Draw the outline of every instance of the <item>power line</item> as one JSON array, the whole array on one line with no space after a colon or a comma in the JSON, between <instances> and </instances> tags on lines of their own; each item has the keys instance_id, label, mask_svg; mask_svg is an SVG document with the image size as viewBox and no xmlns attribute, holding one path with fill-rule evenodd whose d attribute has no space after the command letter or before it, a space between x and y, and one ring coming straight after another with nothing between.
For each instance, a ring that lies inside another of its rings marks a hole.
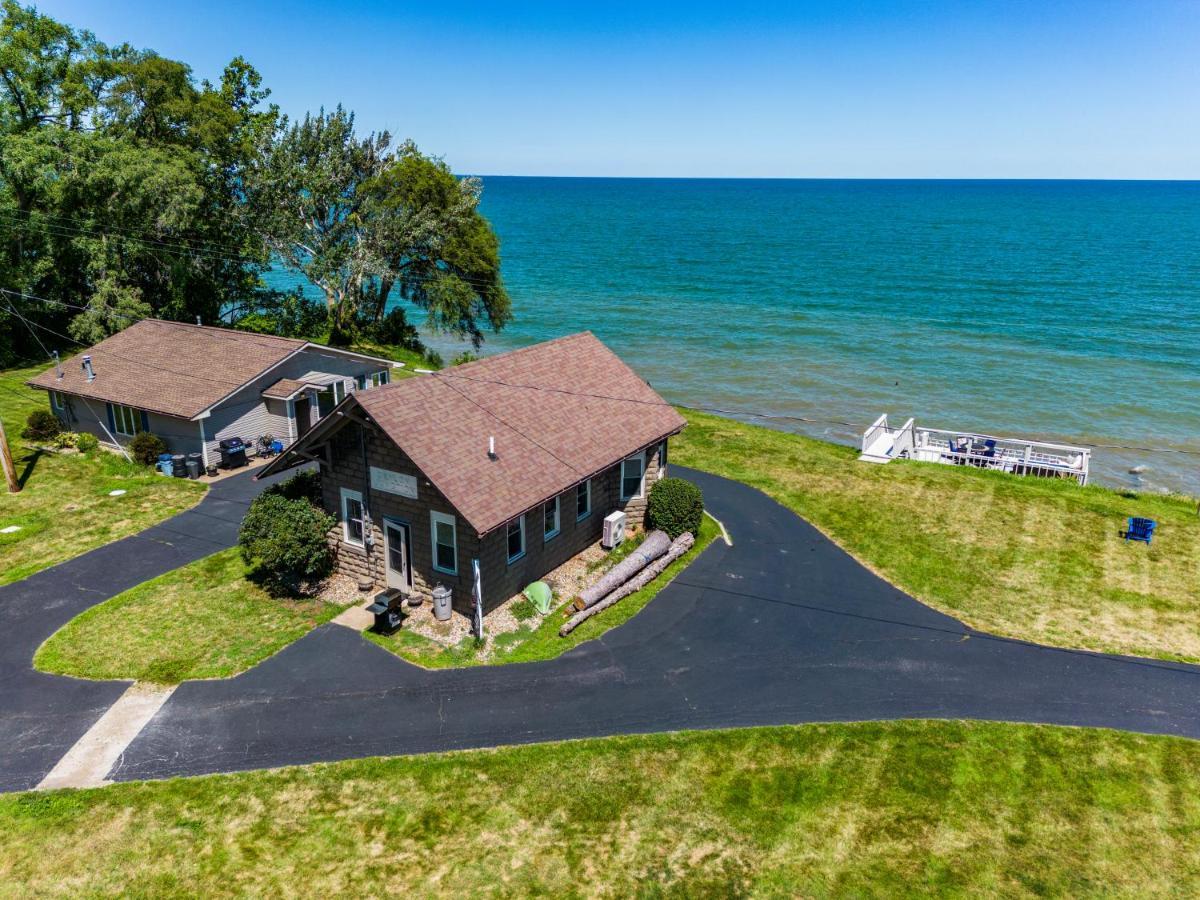
<instances>
[{"instance_id":1,"label":"power line","mask_svg":"<svg viewBox=\"0 0 1200 900\"><path fill-rule=\"evenodd\" d=\"M710 406L695 406L684 404L672 404L664 400L649 400L640 398L622 397L546 386L507 382L499 379L485 379L448 370L431 373L441 378L455 378L503 386L596 399L645 405L665 407L679 406L685 409L711 413L732 417L744 416L767 420L783 420L814 424L838 425L865 430L868 424L830 418L818 418L789 414L766 413L749 410L733 410ZM1130 450L1144 452L1157 452L1200 455L1200 449L1148 447L1118 444L1077 442L1079 446L1089 448Z\"/></svg>"},{"instance_id":2,"label":"power line","mask_svg":"<svg viewBox=\"0 0 1200 900\"><path fill-rule=\"evenodd\" d=\"M10 212L0 211L0 219L5 219L10 226L24 228L57 237L106 237L141 244L149 251L160 251L182 258L188 257L256 265L270 265L259 259L242 255L231 255L210 250L204 245L183 245L134 237L114 232L48 223L41 223L13 218ZM452 272L428 275L405 273L387 266L366 266L363 271L374 278L389 278L398 283L432 283L446 277L454 277L479 290L491 287L492 283L486 280ZM285 271L295 272L290 266ZM303 273L294 273L304 277Z\"/></svg>"},{"instance_id":3,"label":"power line","mask_svg":"<svg viewBox=\"0 0 1200 900\"><path fill-rule=\"evenodd\" d=\"M194 371L180 371L158 364L148 363L140 359L105 348L104 353L153 371L159 371L166 372L190 379L205 381L228 388L239 388L243 382L236 382L208 377L198 374ZM11 304L3 304L19 319L24 322L36 339L36 335L32 328L38 328L50 334L68 341L74 341L70 337L38 323L32 323L20 316Z\"/></svg>"}]
</instances>

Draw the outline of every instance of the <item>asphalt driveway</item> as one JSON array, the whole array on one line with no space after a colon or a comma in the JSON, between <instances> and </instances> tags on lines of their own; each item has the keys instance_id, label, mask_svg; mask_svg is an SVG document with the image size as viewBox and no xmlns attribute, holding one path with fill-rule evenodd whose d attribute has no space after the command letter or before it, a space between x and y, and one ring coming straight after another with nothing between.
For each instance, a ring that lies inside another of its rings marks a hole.
<instances>
[{"instance_id":1,"label":"asphalt driveway","mask_svg":"<svg viewBox=\"0 0 1200 900\"><path fill-rule=\"evenodd\" d=\"M248 473L214 483L197 506L138 534L104 546L0 589L0 791L32 788L128 687L130 682L81 680L39 673L31 668L34 652L49 636L84 610L138 584L236 543L238 528L250 501L264 487Z\"/></svg>"},{"instance_id":2,"label":"asphalt driveway","mask_svg":"<svg viewBox=\"0 0 1200 900\"><path fill-rule=\"evenodd\" d=\"M1200 737L1200 668L1059 650L981 635L915 601L870 573L793 513L746 485L676 468L702 486L710 509L729 526L735 546L714 543L634 620L549 662L437 671L415 668L340 626L324 626L258 667L232 680L184 683L126 751L111 777L137 779L283 765L377 754L400 754L637 732L841 720L913 717L961 717L1110 727Z\"/></svg>"},{"instance_id":3,"label":"asphalt driveway","mask_svg":"<svg viewBox=\"0 0 1200 900\"><path fill-rule=\"evenodd\" d=\"M249 672L230 680L183 683L125 752L109 776L121 780L207 773L381 754L399 754L636 732L842 720L914 717L961 717L1108 727L1200 737L1200 668L1047 648L975 633L878 579L788 510L746 485L675 467L703 487L709 508L729 526L735 546L715 543L633 620L549 662L433 672L410 665L338 625L325 625ZM127 685L42 676L29 668L33 652L43 639L81 610L131 585L233 543L243 508L260 486L243 477L217 484L199 507L146 532L0 590L0 742L0 787L11 790L35 785Z\"/></svg>"}]
</instances>

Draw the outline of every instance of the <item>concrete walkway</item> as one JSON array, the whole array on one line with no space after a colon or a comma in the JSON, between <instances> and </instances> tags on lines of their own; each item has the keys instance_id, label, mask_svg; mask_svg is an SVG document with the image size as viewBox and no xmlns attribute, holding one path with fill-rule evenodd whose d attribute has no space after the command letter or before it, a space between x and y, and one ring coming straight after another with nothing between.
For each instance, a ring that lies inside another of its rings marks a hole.
<instances>
[{"instance_id":1,"label":"concrete walkway","mask_svg":"<svg viewBox=\"0 0 1200 900\"><path fill-rule=\"evenodd\" d=\"M409 753L660 730L903 717L958 717L1110 727L1200 737L1200 668L1049 648L982 635L923 605L873 575L792 513L746 485L675 468L702 486L708 505L729 529L735 545L716 542L632 621L549 662L430 672L408 664L342 626L326 624L250 671L232 679L181 684L121 755L107 778L121 780L216 772L382 754ZM79 578L56 576L16 603L0 588L0 626L4 626L3 678L17 693L0 692L0 739L18 751L0 758L0 786L10 789L36 785L126 687L42 676L28 668L35 647L55 628L44 617L62 621L112 593L110 584L83 599L71 593ZM167 554L155 566L127 556L149 549L138 543L114 554L102 574L120 559L149 578L173 560ZM201 523L184 515L164 525L185 540ZM253 485L224 514L238 518ZM204 530L234 540L236 526Z\"/></svg>"},{"instance_id":2,"label":"concrete walkway","mask_svg":"<svg viewBox=\"0 0 1200 900\"><path fill-rule=\"evenodd\" d=\"M135 683L117 700L52 769L37 787L41 790L71 787L75 788L96 787L107 783L107 775L116 765L126 748L174 691L175 687L159 687Z\"/></svg>"}]
</instances>

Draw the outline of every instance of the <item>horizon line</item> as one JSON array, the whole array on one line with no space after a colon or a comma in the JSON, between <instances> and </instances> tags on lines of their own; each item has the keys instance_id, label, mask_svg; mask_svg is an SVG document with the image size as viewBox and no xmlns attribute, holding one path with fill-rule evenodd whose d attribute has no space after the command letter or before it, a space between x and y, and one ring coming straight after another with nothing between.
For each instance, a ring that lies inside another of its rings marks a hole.
<instances>
[{"instance_id":1,"label":"horizon line","mask_svg":"<svg viewBox=\"0 0 1200 900\"><path fill-rule=\"evenodd\" d=\"M495 178L534 178L572 180L649 180L678 181L828 181L921 182L982 182L1015 183L1043 182L1200 184L1200 178L1102 177L1009 177L963 176L821 176L693 175L674 176L664 175L572 175L550 174L457 172L458 177Z\"/></svg>"}]
</instances>

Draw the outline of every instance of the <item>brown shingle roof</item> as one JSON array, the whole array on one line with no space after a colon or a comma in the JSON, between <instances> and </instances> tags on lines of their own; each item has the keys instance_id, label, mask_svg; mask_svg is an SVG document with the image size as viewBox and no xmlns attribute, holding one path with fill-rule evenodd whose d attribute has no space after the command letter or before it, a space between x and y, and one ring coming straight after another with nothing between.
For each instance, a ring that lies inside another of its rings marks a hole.
<instances>
[{"instance_id":1,"label":"brown shingle roof","mask_svg":"<svg viewBox=\"0 0 1200 900\"><path fill-rule=\"evenodd\" d=\"M413 461L479 533L490 531L522 512L684 427L685 420L631 369L588 331L436 373L355 394L354 398ZM495 436L497 457L494 461L487 454L489 436Z\"/></svg>"},{"instance_id":2,"label":"brown shingle roof","mask_svg":"<svg viewBox=\"0 0 1200 900\"><path fill-rule=\"evenodd\" d=\"M298 392L302 390L307 386L305 382L299 380L284 378L274 383L262 391L262 396L277 399L288 399Z\"/></svg>"},{"instance_id":3,"label":"brown shingle roof","mask_svg":"<svg viewBox=\"0 0 1200 900\"><path fill-rule=\"evenodd\" d=\"M57 380L53 368L30 380L30 385L185 418L197 415L306 344L303 340L146 318L89 348L96 379L89 383L81 367L82 353L62 362L63 379Z\"/></svg>"}]
</instances>

